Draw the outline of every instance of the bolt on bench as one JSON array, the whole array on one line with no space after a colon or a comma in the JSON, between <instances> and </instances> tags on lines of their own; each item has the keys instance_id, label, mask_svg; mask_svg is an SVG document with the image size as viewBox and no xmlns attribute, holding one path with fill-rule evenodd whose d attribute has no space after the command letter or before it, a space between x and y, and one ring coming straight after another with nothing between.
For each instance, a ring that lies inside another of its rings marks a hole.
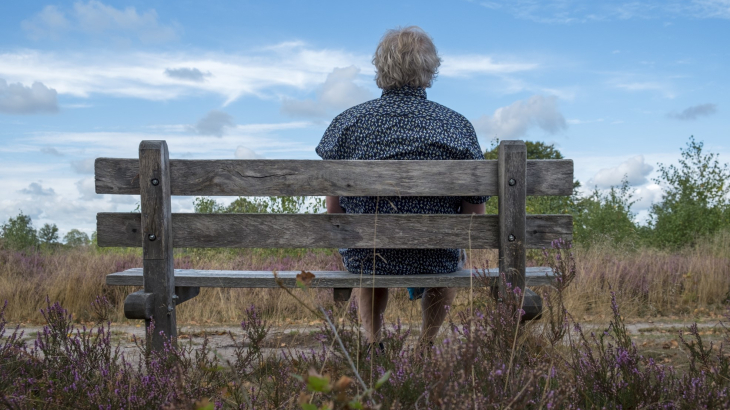
<instances>
[{"instance_id":1,"label":"bolt on bench","mask_svg":"<svg viewBox=\"0 0 730 410\"><path fill-rule=\"evenodd\" d=\"M166 339L177 337L175 306L198 295L201 287L278 288L273 272L173 269L173 247L222 248L452 248L499 249L499 268L490 271L494 285L498 285L498 272L504 272L508 282L517 287L548 285L552 271L548 267L525 268L525 249L548 247L555 238L572 239L572 217L568 215L526 215L526 196L571 195L573 190L573 160L526 160L526 149L523 141L500 141L499 160L377 161L263 160L170 160L166 141L141 141L138 159L97 158L95 162L96 194L140 194L142 213L97 213L97 240L100 247L143 247L143 267L107 275L106 284L113 286L142 286L143 290L128 295L123 308L128 319L144 319L148 328L154 318L155 330L148 342L152 349L161 350ZM171 195L202 196L463 196L498 195L499 215L352 214L171 214ZM470 287L472 271L463 270L451 274L395 276L359 275L338 271L316 272L310 287L333 288L335 300L347 300L353 287ZM296 287L296 272L279 272L278 277L285 287ZM539 296L533 307L540 314Z\"/></svg>"}]
</instances>

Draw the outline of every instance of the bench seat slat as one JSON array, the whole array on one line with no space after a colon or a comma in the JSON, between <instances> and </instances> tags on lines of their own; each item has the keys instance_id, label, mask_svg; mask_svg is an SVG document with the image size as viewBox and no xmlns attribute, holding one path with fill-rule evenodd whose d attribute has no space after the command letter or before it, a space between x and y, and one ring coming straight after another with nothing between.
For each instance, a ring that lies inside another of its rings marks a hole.
<instances>
[{"instance_id":1,"label":"bench seat slat","mask_svg":"<svg viewBox=\"0 0 730 410\"><path fill-rule=\"evenodd\" d=\"M460 196L497 195L497 160L474 161L466 160L410 161L385 160L381 161L347 160L190 160L172 159L170 165L172 195L209 196L292 196L296 195L315 196L327 195L340 196ZM573 160L528 160L526 170L527 180L526 193L533 196L554 195L571 195L573 191ZM96 194L119 194L138 195L140 191L139 178L139 163L138 159L98 158L95 163Z\"/></svg>"},{"instance_id":2,"label":"bench seat slat","mask_svg":"<svg viewBox=\"0 0 730 410\"><path fill-rule=\"evenodd\" d=\"M315 276L310 286L314 288L336 288L379 287L395 288L408 287L470 287L472 283L471 276L472 272L467 269L448 274L398 275L378 276L353 274L345 271L312 271ZM214 270L174 269L175 287L224 287L247 288L278 288L272 271L236 271ZM114 286L143 286L142 268L136 268L112 274L106 276L106 284ZM549 267L529 267L526 271L526 286L549 285L551 280L552 271ZM296 287L296 275L301 272L295 271L283 271L276 273L286 287ZM490 269L489 274L496 281L498 269ZM482 284L475 277L473 281L474 287Z\"/></svg>"},{"instance_id":3,"label":"bench seat slat","mask_svg":"<svg viewBox=\"0 0 730 410\"><path fill-rule=\"evenodd\" d=\"M498 247L498 215L435 215L401 214L382 215L366 214L201 214L181 213L172 215L173 247L181 248L372 248L374 244L378 248L416 248L427 249L450 248L493 249ZM97 244L102 247L140 247L143 242L140 213L98 213L97 218ZM572 215L528 215L526 219L526 248L538 248L549 247L552 241L559 238L572 240Z\"/></svg>"}]
</instances>

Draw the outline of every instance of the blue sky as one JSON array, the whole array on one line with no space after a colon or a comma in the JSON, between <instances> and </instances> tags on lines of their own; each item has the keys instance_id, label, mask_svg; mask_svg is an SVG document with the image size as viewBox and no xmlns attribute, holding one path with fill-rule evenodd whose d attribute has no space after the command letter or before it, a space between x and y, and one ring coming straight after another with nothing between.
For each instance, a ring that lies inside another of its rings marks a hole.
<instances>
[{"instance_id":1,"label":"blue sky","mask_svg":"<svg viewBox=\"0 0 730 410\"><path fill-rule=\"evenodd\" d=\"M661 187L651 182L659 163L674 163L691 134L727 163L730 159L729 75L730 0L644 1L523 0L501 1L259 1L71 1L51 2L28 0L0 4L0 180L0 222L22 211L32 217L36 228L47 222L56 223L63 233L74 227L92 233L98 211L130 211L138 198L95 195L93 187L93 159L100 156L135 158L140 139L167 139L172 158L317 158L313 150L331 119L346 108L381 95L373 80L372 54L385 29L418 24L432 36L443 61L437 81L428 92L429 98L460 112L472 121L485 149L494 138L538 140L556 144L566 157L574 159L576 176L586 187L606 188L626 174L641 199L636 207L642 221L651 202L660 199ZM192 211L192 198L175 198L174 212Z\"/></svg>"}]
</instances>

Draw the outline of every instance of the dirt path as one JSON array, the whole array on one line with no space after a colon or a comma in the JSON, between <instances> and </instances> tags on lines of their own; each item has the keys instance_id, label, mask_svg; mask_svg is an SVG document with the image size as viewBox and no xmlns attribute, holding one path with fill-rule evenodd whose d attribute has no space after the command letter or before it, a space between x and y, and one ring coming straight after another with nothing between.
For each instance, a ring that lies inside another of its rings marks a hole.
<instances>
[{"instance_id":1,"label":"dirt path","mask_svg":"<svg viewBox=\"0 0 730 410\"><path fill-rule=\"evenodd\" d=\"M694 322L675 320L656 320L628 323L627 327L634 342L645 357L650 357L659 362L670 363L680 367L686 365L687 359L685 353L680 349L677 340L679 332L683 331ZM179 341L191 347L200 346L207 337L210 346L223 361L234 360L235 345L231 337L240 342L246 339L240 326L227 325L219 326L197 326L184 325L179 328ZM293 353L319 348L320 344L313 336L320 330L319 326L304 324L292 324L285 326L272 327L264 344L264 354L282 355L286 352ZM119 343L120 347L127 358L136 363L139 357L139 351L133 339L144 340L144 325L112 324L112 336L114 343ZM716 318L698 321L700 332L705 340L713 341L720 338L723 331ZM606 329L609 324L599 323L586 323L581 325L586 334L592 332L599 333ZM29 340L35 339L37 332L42 330L42 326L23 326L24 339ZM411 330L411 337L414 341L420 331L420 325L403 325ZM11 332L14 327L7 326Z\"/></svg>"}]
</instances>

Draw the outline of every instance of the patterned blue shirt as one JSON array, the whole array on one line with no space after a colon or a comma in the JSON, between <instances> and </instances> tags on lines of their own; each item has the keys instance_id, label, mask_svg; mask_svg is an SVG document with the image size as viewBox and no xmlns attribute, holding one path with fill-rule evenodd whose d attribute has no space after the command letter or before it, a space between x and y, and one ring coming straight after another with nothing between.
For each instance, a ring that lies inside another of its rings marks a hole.
<instances>
[{"instance_id":1,"label":"patterned blue shirt","mask_svg":"<svg viewBox=\"0 0 730 410\"><path fill-rule=\"evenodd\" d=\"M450 109L427 99L425 89L406 86L400 88L383 91L381 98L369 101L344 111L333 120L316 149L317 154L323 159L330 160L467 160L485 159L473 127L465 117ZM449 273L461 269L462 251L458 249L377 249L378 256L373 270L373 249L339 249L348 272L360 274L401 275L436 273ZM379 197L379 203L377 197L340 197L340 204L347 213L366 214L376 213L383 214L459 214L462 200L477 204L486 202L487 197Z\"/></svg>"}]
</instances>

